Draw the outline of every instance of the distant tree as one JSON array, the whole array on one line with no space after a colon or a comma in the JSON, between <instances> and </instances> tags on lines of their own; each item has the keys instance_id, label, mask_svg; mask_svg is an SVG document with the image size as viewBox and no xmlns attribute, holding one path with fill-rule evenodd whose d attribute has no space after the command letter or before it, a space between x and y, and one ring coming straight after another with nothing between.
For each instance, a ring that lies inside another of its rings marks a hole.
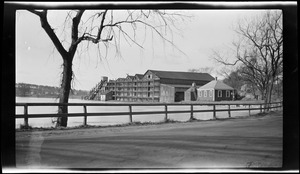
<instances>
[{"instance_id":1,"label":"distant tree","mask_svg":"<svg viewBox=\"0 0 300 174\"><path fill-rule=\"evenodd\" d=\"M282 75L283 57L283 39L282 16L282 11L270 10L258 17L254 18L250 21L242 21L238 23L236 31L239 36L240 36L240 40L233 43L234 52L235 56L235 61L233 62L228 61L228 58L224 57L220 52L214 51L213 56L216 61L224 65L229 66L240 66L240 70L242 77L249 82L257 87L261 92L264 101L266 106L271 100L272 92L274 83L277 77Z\"/></svg>"},{"instance_id":2,"label":"distant tree","mask_svg":"<svg viewBox=\"0 0 300 174\"><path fill-rule=\"evenodd\" d=\"M18 94L20 94L18 95L23 97L26 96L30 93L30 86L27 84L23 83L19 83L17 89L16 87L17 93Z\"/></svg>"},{"instance_id":3,"label":"distant tree","mask_svg":"<svg viewBox=\"0 0 300 174\"><path fill-rule=\"evenodd\" d=\"M212 73L214 69L211 67L203 67L201 68L196 68L188 69L188 72L193 72L202 73L206 73L211 74Z\"/></svg>"},{"instance_id":4,"label":"distant tree","mask_svg":"<svg viewBox=\"0 0 300 174\"><path fill-rule=\"evenodd\" d=\"M168 43L180 51L173 43L172 41L166 37L166 33L172 31L172 26L174 26L174 22L180 18L184 20L184 16L179 13L160 10L106 10L108 9L100 10L93 10L91 11L82 9L80 10L71 10L66 13L65 22L63 28L69 24L71 25L71 31L69 33L71 40L68 46L63 45L63 39L60 39L57 34L55 29L50 25L47 17L50 10L43 8L43 10L37 10L29 9L27 10L39 17L42 27L53 43L56 49L59 53L63 61L63 68L61 84L61 90L59 98L59 103L68 103L71 87L71 83L74 76L72 68L73 59L77 51L78 45L84 42L86 42L98 45L98 54L105 51L101 50L99 45L103 43L106 48L112 45L116 47L116 53L120 52L120 37L124 37L128 44L134 44L142 48L142 44L136 39L136 34L137 28L149 29L160 37L163 41ZM56 126L61 126L66 127L68 118L66 117L59 117ZM68 106L60 106L58 112L59 113L68 113ZM117 13L123 13L118 17ZM90 47L88 43L86 47ZM110 42L114 42L111 45Z\"/></svg>"},{"instance_id":5,"label":"distant tree","mask_svg":"<svg viewBox=\"0 0 300 174\"><path fill-rule=\"evenodd\" d=\"M239 91L241 90L241 87L244 83L243 79L238 70L237 71L233 71L222 81L226 84L230 86Z\"/></svg>"}]
</instances>

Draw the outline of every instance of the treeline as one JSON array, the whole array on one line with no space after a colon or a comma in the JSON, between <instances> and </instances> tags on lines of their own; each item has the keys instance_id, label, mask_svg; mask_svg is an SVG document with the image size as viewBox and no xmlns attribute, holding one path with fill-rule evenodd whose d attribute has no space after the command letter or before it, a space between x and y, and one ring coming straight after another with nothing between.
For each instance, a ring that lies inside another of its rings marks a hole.
<instances>
[{"instance_id":1,"label":"treeline","mask_svg":"<svg viewBox=\"0 0 300 174\"><path fill-rule=\"evenodd\" d=\"M16 96L21 97L58 97L60 93L60 88L58 87L48 86L32 84L22 83L16 83L15 90L16 88ZM70 95L70 97L75 98L81 98L81 96L84 96L88 94L88 91L82 90L71 90Z\"/></svg>"}]
</instances>

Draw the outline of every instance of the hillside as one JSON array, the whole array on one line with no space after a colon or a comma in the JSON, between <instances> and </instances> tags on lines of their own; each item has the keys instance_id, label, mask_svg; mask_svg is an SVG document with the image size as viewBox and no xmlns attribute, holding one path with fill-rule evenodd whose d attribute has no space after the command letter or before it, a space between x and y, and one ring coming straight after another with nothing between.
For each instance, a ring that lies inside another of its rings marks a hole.
<instances>
[{"instance_id":1,"label":"hillside","mask_svg":"<svg viewBox=\"0 0 300 174\"><path fill-rule=\"evenodd\" d=\"M22 83L16 83L15 90L16 88L16 96L19 97L56 97L60 94L59 93L60 88L58 87L48 86L32 84ZM73 98L78 98L82 96L84 96L88 94L88 91L82 90L72 90L70 94L70 97Z\"/></svg>"}]
</instances>

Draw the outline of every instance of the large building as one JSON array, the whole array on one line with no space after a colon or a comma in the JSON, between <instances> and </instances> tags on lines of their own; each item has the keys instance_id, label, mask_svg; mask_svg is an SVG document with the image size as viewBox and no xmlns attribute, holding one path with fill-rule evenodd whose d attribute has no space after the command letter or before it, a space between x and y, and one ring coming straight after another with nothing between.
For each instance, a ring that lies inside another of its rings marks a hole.
<instances>
[{"instance_id":1,"label":"large building","mask_svg":"<svg viewBox=\"0 0 300 174\"><path fill-rule=\"evenodd\" d=\"M183 72L163 71L151 70L147 70L144 74L137 74L133 76L128 75L126 78L119 78L116 80L111 80L107 81L102 85L100 90L99 95L103 94L106 91L112 91L111 95L113 100L122 101L142 101L165 102L175 102L184 100L184 92L189 89L194 82L198 86L202 86L215 79L210 74L206 73Z\"/></svg>"}]
</instances>

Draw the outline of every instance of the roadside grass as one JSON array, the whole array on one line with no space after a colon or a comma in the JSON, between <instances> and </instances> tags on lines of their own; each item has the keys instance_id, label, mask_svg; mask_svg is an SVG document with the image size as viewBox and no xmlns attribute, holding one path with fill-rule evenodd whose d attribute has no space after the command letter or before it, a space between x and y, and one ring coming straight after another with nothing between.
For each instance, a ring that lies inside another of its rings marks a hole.
<instances>
[{"instance_id":1,"label":"roadside grass","mask_svg":"<svg viewBox=\"0 0 300 174\"><path fill-rule=\"evenodd\" d=\"M241 116L222 118L210 119L204 120L193 118L190 119L186 121L179 121L170 119L164 120L166 121L154 122L149 121L147 122L143 122L137 121L129 123L110 125L88 125L90 124L70 127L47 127L49 128L41 127L30 127L32 126L25 127L24 125L20 125L20 128L16 128L16 132L33 131L38 131L57 130L64 130L79 129L98 128L107 128L118 127L137 126L155 125L166 124L180 123L199 122L219 121L223 121L235 119L255 118L259 118L264 117L270 115L282 115L282 110L279 111L272 111L259 113L249 116Z\"/></svg>"}]
</instances>

